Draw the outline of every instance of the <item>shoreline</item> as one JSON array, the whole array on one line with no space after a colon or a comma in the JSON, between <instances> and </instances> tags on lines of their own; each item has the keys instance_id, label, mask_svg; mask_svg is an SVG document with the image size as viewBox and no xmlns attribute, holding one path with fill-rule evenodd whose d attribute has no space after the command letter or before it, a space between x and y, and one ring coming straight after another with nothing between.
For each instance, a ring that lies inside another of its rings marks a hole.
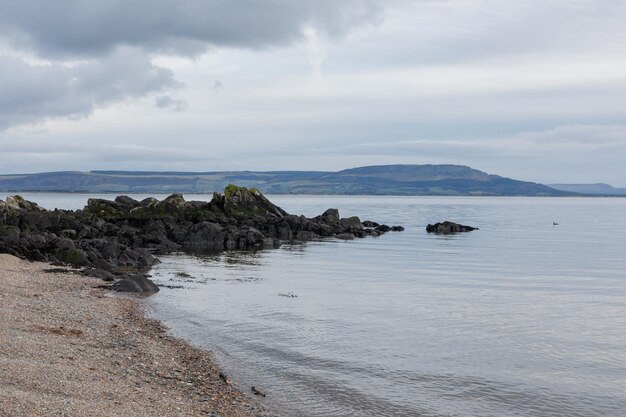
<instances>
[{"instance_id":1,"label":"shoreline","mask_svg":"<svg viewBox=\"0 0 626 417\"><path fill-rule=\"evenodd\" d=\"M138 298L115 295L104 289L94 288L102 284L101 280L66 272L50 272L51 266L45 263L27 261L5 254L0 255L0 341L0 416L33 415L111 416L116 415L151 416L166 415L189 416L211 415L224 416L267 416L267 410L250 395L244 394L220 378L220 370L211 353L170 335L162 323L145 315L145 307Z\"/></svg>"}]
</instances>

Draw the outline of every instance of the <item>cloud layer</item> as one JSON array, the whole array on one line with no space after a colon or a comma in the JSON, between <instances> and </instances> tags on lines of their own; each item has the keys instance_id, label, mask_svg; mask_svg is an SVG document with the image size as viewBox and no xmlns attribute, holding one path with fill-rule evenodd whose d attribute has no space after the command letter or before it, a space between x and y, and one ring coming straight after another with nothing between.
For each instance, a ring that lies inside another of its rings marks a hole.
<instances>
[{"instance_id":1,"label":"cloud layer","mask_svg":"<svg viewBox=\"0 0 626 417\"><path fill-rule=\"evenodd\" d=\"M66 169L185 169L203 171L218 169L337 169L375 163L460 163L504 175L545 182L604 182L625 185L626 171L619 156L626 154L626 61L622 50L626 40L626 3L607 0L521 0L514 3L494 0L299 0L193 0L179 3L173 0L60 0L53 2L26 0L0 2L0 165L3 173Z\"/></svg>"},{"instance_id":2,"label":"cloud layer","mask_svg":"<svg viewBox=\"0 0 626 417\"><path fill-rule=\"evenodd\" d=\"M212 48L225 46L255 48L284 45L302 38L305 30L313 28L331 35L341 35L351 28L374 19L380 9L376 0L351 0L340 2L325 0L309 0L294 2L278 0L250 0L235 2L224 0L193 0L182 3L174 0L61 0L53 2L25 0L0 2L0 38L12 53L0 56L0 131L12 126L40 122L57 117L85 117L99 107L131 98L139 98L180 86L171 70L153 65L151 54L195 55ZM154 99L155 106L180 111L187 107L184 101L162 93Z\"/></svg>"},{"instance_id":3,"label":"cloud layer","mask_svg":"<svg viewBox=\"0 0 626 417\"><path fill-rule=\"evenodd\" d=\"M149 57L131 50L119 49L114 52L96 60L66 65L62 63L31 64L18 57L0 56L0 129L13 125L37 122L56 117L85 117L92 113L96 107L128 99L142 97L147 94L167 88L174 88L181 85L175 79L171 70L154 66Z\"/></svg>"},{"instance_id":4,"label":"cloud layer","mask_svg":"<svg viewBox=\"0 0 626 417\"><path fill-rule=\"evenodd\" d=\"M183 2L172 0L61 0L50 2L42 2L38 0L22 0L18 1L5 1L0 4L0 31L15 43L35 48L40 55L69 54L81 56L97 56L121 45L142 47L150 51L162 51L179 54L193 54L204 50L211 45L256 48L289 43L303 37L303 29L310 27L334 35L342 34L354 26L375 19L380 9L380 3L375 0L301 0L295 1L273 0L190 0Z\"/></svg>"}]
</instances>

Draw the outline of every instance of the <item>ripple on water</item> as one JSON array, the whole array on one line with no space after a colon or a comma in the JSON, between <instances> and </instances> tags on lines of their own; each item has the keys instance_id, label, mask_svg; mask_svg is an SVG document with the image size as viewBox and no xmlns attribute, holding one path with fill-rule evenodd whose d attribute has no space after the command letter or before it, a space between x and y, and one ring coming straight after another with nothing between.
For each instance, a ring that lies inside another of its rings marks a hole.
<instances>
[{"instance_id":1,"label":"ripple on water","mask_svg":"<svg viewBox=\"0 0 626 417\"><path fill-rule=\"evenodd\" d=\"M148 301L175 333L210 347L239 384L261 386L269 395L267 401L291 416L622 416L626 405L626 316L624 312L626 258L626 200L539 199L279 197L278 201L287 211L315 215L334 205L344 213L407 227L406 232L347 242L337 241L317 242L250 254L232 253L202 258L180 256L164 257L153 273L158 281L176 281L175 273L182 270L195 278L182 289L164 290ZM428 223L448 219L481 227L478 232L448 237L427 235L422 228ZM294 293L298 298L280 297L279 293ZM552 220L559 220L559 228L552 227Z\"/></svg>"}]
</instances>

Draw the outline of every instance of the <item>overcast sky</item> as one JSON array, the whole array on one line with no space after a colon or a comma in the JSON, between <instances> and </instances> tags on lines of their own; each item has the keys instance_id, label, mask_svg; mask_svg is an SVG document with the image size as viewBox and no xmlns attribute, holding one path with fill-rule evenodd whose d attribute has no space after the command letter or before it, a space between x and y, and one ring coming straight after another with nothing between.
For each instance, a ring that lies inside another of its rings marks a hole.
<instances>
[{"instance_id":1,"label":"overcast sky","mask_svg":"<svg viewBox=\"0 0 626 417\"><path fill-rule=\"evenodd\" d=\"M0 173L103 169L211 171L218 170L337 170L361 165L403 163L448 163L468 165L495 174L541 182L605 182L626 187L626 2L613 0L383 0L22 0L0 2Z\"/></svg>"}]
</instances>

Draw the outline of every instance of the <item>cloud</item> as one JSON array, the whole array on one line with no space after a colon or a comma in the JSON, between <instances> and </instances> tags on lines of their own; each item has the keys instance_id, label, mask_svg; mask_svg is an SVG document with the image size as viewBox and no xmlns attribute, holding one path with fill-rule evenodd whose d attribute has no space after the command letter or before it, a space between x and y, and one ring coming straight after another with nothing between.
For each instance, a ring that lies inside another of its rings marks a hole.
<instances>
[{"instance_id":1,"label":"cloud","mask_svg":"<svg viewBox=\"0 0 626 417\"><path fill-rule=\"evenodd\" d=\"M53 117L64 117L79 118L88 116L98 107L122 100L141 97L164 89L180 87L180 83L175 80L171 70L155 66L146 54L129 48L119 48L98 59L71 64L58 63L32 64L19 57L0 56L0 129L20 124L40 122Z\"/></svg>"},{"instance_id":2,"label":"cloud","mask_svg":"<svg viewBox=\"0 0 626 417\"><path fill-rule=\"evenodd\" d=\"M341 35L355 26L375 20L381 10L381 3L377 0L301 0L295 1L273 0L190 0L183 2L176 0L59 0L53 1L21 0L0 2L0 33L8 35L15 44L29 45L41 55L66 54L81 56L96 56L122 45L130 45L153 51L190 55L203 51L210 45L255 48L287 44L303 37L303 28L313 27L332 36Z\"/></svg>"},{"instance_id":3,"label":"cloud","mask_svg":"<svg viewBox=\"0 0 626 417\"><path fill-rule=\"evenodd\" d=\"M155 97L155 103L156 107L164 109L170 109L174 111L182 111L187 108L187 104L185 101L176 99L166 95L162 96Z\"/></svg>"},{"instance_id":4,"label":"cloud","mask_svg":"<svg viewBox=\"0 0 626 417\"><path fill-rule=\"evenodd\" d=\"M61 0L50 2L22 0L0 2L0 131L11 126L41 122L51 118L88 116L96 109L121 100L144 97L179 85L170 69L153 64L154 53L194 56L213 47L263 48L275 45L285 45L304 38L305 28L312 27L331 36L339 36L354 27L374 20L380 10L379 0L303 0L299 1L269 0L191 0L183 2L172 0ZM174 99L167 95L160 95L155 100L156 107L180 111L187 107L186 101ZM12 51L11 55L2 53L2 45ZM217 80L214 88L219 89L222 83Z\"/></svg>"},{"instance_id":5,"label":"cloud","mask_svg":"<svg viewBox=\"0 0 626 417\"><path fill-rule=\"evenodd\" d=\"M565 145L572 146L598 148L610 148L615 146L626 147L626 125L596 125L576 124L560 126L545 131L531 132L525 132L516 136L515 140L529 143L533 143L542 146L560 148Z\"/></svg>"}]
</instances>

